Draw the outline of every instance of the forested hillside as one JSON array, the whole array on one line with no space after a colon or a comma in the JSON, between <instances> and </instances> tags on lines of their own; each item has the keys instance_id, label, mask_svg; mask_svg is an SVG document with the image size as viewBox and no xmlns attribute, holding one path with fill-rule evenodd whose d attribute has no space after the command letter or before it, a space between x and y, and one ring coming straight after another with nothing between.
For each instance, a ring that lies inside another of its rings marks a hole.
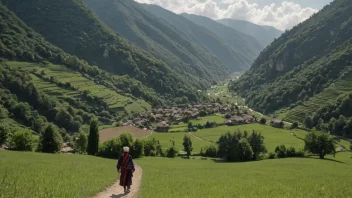
<instances>
[{"instance_id":1,"label":"forested hillside","mask_svg":"<svg viewBox=\"0 0 352 198\"><path fill-rule=\"evenodd\" d=\"M26 1L18 0L2 0L2 2L29 26L39 33L43 35L45 39L69 53L88 61L89 64L95 65L109 72L121 75L127 75L138 80L143 84L151 88L171 101L183 102L192 101L199 101L202 97L193 86L189 86L185 79L174 72L164 63L160 60L156 59L132 45L122 38L98 19L96 15L88 9L82 0L70 0L42 1L30 0Z\"/></svg>"},{"instance_id":2,"label":"forested hillside","mask_svg":"<svg viewBox=\"0 0 352 198\"><path fill-rule=\"evenodd\" d=\"M247 99L248 104L252 107L265 113L271 113L281 108L288 107L292 108L307 100L311 97L321 92L344 75L349 69L352 63L352 2L348 0L336 0L306 21L298 25L291 30L286 32L279 38L264 50L256 60L249 71L248 71L237 81L230 86L230 89L240 94Z\"/></svg>"},{"instance_id":3,"label":"forested hillside","mask_svg":"<svg viewBox=\"0 0 352 198\"><path fill-rule=\"evenodd\" d=\"M0 4L0 48L0 123L8 123L11 128L28 127L40 134L50 121L60 129L63 136L68 132L77 132L95 116L103 123L110 124L124 116L150 109L150 104L133 96L127 92L123 91L118 87L126 87L127 83L134 94L146 98L153 104L160 105L164 103L155 92L130 79L113 76L95 67L90 66L86 62L68 54L44 40L42 36L30 29L26 25L4 6Z\"/></svg>"},{"instance_id":4,"label":"forested hillside","mask_svg":"<svg viewBox=\"0 0 352 198\"><path fill-rule=\"evenodd\" d=\"M244 74L239 80L230 84L229 88L245 97L250 106L265 113L277 113L285 120L292 122L298 121L309 128L316 127L320 130L324 130L339 135L351 137L350 115L344 111L349 111L350 101L348 96L352 89L351 79L352 65L352 2L347 0L335 0L309 19L286 32L262 52L249 71Z\"/></svg>"},{"instance_id":5,"label":"forested hillside","mask_svg":"<svg viewBox=\"0 0 352 198\"><path fill-rule=\"evenodd\" d=\"M227 66L230 71L244 71L248 69L261 49L255 49L258 51L256 53L249 49L247 45L241 42L237 47L239 48L234 49L224 40L213 32L206 28L198 25L191 21L181 15L178 15L163 8L159 6L146 4L142 4L145 9L159 17L165 20L170 24L175 27L175 31L176 30L188 40L206 48L218 57ZM235 34L232 36L234 40L241 39ZM249 44L252 41L248 41ZM258 43L257 41L254 42Z\"/></svg>"},{"instance_id":6,"label":"forested hillside","mask_svg":"<svg viewBox=\"0 0 352 198\"><path fill-rule=\"evenodd\" d=\"M252 23L247 21L231 19L221 19L216 21L223 24L236 30L252 36L257 40L258 40L263 47L267 47L270 43L274 41L274 39L279 37L283 32L273 27L269 26L263 26Z\"/></svg>"},{"instance_id":7,"label":"forested hillside","mask_svg":"<svg viewBox=\"0 0 352 198\"><path fill-rule=\"evenodd\" d=\"M256 59L260 52L264 47L253 37L249 35L236 30L217 22L207 17L183 13L182 15L191 21L197 24L206 28L210 31L214 33L236 52L236 53L241 55L237 58L241 58L244 60L250 65L252 64L255 59Z\"/></svg>"},{"instance_id":8,"label":"forested hillside","mask_svg":"<svg viewBox=\"0 0 352 198\"><path fill-rule=\"evenodd\" d=\"M170 68L186 77L195 84L201 85L205 88L209 87L210 82L218 81L228 73L222 62L209 51L193 42L188 40L173 27L165 21L157 17L153 14L144 9L141 5L133 1L115 0L85 0L86 5L95 12L106 24L117 32L122 36L135 44L149 52L154 56L164 61ZM226 65L229 67L235 67L235 65Z\"/></svg>"}]
</instances>

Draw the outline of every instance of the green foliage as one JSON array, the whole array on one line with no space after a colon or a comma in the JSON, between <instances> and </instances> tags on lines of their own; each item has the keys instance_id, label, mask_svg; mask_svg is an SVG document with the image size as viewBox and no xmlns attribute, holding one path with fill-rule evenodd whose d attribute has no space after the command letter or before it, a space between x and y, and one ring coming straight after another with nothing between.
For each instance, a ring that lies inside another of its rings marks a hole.
<instances>
[{"instance_id":1,"label":"green foliage","mask_svg":"<svg viewBox=\"0 0 352 198\"><path fill-rule=\"evenodd\" d=\"M275 152L278 157L279 158L283 158L287 157L287 151L285 145L281 145L279 146L278 146L275 148Z\"/></svg>"},{"instance_id":2,"label":"green foliage","mask_svg":"<svg viewBox=\"0 0 352 198\"><path fill-rule=\"evenodd\" d=\"M324 159L325 155L331 154L335 155L336 152L335 147L334 138L329 136L328 134L315 131L314 129L313 131L308 134L305 139L305 150L310 152L310 153L318 155L321 159Z\"/></svg>"},{"instance_id":3,"label":"green foliage","mask_svg":"<svg viewBox=\"0 0 352 198\"><path fill-rule=\"evenodd\" d=\"M262 153L267 153L267 150L264 143L264 136L259 132L257 132L253 130L252 134L248 137L248 140L249 143L253 151L253 159L255 160L259 159L259 155ZM247 138L247 137L248 136L244 135L245 138ZM246 134L246 131L245 132Z\"/></svg>"},{"instance_id":4,"label":"green foliage","mask_svg":"<svg viewBox=\"0 0 352 198\"><path fill-rule=\"evenodd\" d=\"M295 157L296 155L296 151L294 147L289 147L288 149L287 147L286 153L286 157Z\"/></svg>"},{"instance_id":5,"label":"green foliage","mask_svg":"<svg viewBox=\"0 0 352 198\"><path fill-rule=\"evenodd\" d=\"M149 94L150 90L141 90L135 82L126 87L119 86L126 83L116 83L115 78L100 69L119 75L127 75L131 77L150 88L157 93L172 101L177 102L180 98L185 97L189 101L197 102L205 98L204 96L197 92L195 88L185 81L183 77L172 70L164 63L145 52L132 45L109 28L92 12L87 7L82 1L72 0L59 2L55 1L48 3L33 0L25 1L16 0L14 1L2 0L3 3L30 27L40 34L52 44L77 57L70 56L63 53L57 53L57 48L51 52L54 57L48 60L67 65L68 67L83 71L92 77L105 76L109 79L109 82L104 82L106 78L100 78L106 86L122 87L125 92L133 93L144 98L148 101L160 102L155 95ZM26 60L34 61L38 57L30 50ZM44 47L37 50L50 54ZM87 62L92 65L98 64L98 67L89 67ZM21 12L20 9L26 9L26 12ZM44 10L51 10L49 13ZM58 15L63 16L58 19ZM49 45L49 49L54 47ZM86 61L81 61L78 57Z\"/></svg>"},{"instance_id":6,"label":"green foliage","mask_svg":"<svg viewBox=\"0 0 352 198\"><path fill-rule=\"evenodd\" d=\"M201 149L200 155L206 157L218 157L218 151L217 147L213 144L210 145L202 148Z\"/></svg>"},{"instance_id":7,"label":"green foliage","mask_svg":"<svg viewBox=\"0 0 352 198\"><path fill-rule=\"evenodd\" d=\"M206 17L183 13L182 15L189 20L200 26L204 27L211 32L216 34L216 36L223 40L225 45L232 50L228 52L217 46L212 46L213 48L209 47L210 50L214 49L214 54L216 54L220 59L224 61L230 72L231 71L240 71L249 67L253 62L263 48L263 46L253 37L249 35L233 29ZM233 68L232 64L242 65L239 69ZM234 54L231 56L226 56L228 53ZM215 49L219 51L215 53Z\"/></svg>"},{"instance_id":8,"label":"green foliage","mask_svg":"<svg viewBox=\"0 0 352 198\"><path fill-rule=\"evenodd\" d=\"M139 158L143 155L144 147L144 142L142 140L136 139L133 143L131 149L131 155L135 158Z\"/></svg>"},{"instance_id":9,"label":"green foliage","mask_svg":"<svg viewBox=\"0 0 352 198\"><path fill-rule=\"evenodd\" d=\"M266 124L267 121L263 116L260 120L260 124Z\"/></svg>"},{"instance_id":10,"label":"green foliage","mask_svg":"<svg viewBox=\"0 0 352 198\"><path fill-rule=\"evenodd\" d=\"M253 160L253 157L254 153L251 146L248 142L248 139L244 137L242 133L239 131L232 134L228 132L220 137L217 143L219 146L219 156L227 161L231 162L242 161L246 161Z\"/></svg>"},{"instance_id":11,"label":"green foliage","mask_svg":"<svg viewBox=\"0 0 352 198\"><path fill-rule=\"evenodd\" d=\"M9 114L8 110L1 105L0 106L0 119L7 118Z\"/></svg>"},{"instance_id":12,"label":"green foliage","mask_svg":"<svg viewBox=\"0 0 352 198\"><path fill-rule=\"evenodd\" d=\"M75 152L82 154L86 153L87 151L88 142L88 138L86 134L82 131L75 137L74 138L74 148Z\"/></svg>"},{"instance_id":13,"label":"green foliage","mask_svg":"<svg viewBox=\"0 0 352 198\"><path fill-rule=\"evenodd\" d=\"M92 120L90 124L90 127L88 139L87 153L90 155L96 155L98 153L99 147L99 136L98 121L96 120Z\"/></svg>"},{"instance_id":14,"label":"green foliage","mask_svg":"<svg viewBox=\"0 0 352 198\"><path fill-rule=\"evenodd\" d=\"M298 122L294 122L291 126L291 129L295 129L298 128Z\"/></svg>"},{"instance_id":15,"label":"green foliage","mask_svg":"<svg viewBox=\"0 0 352 198\"><path fill-rule=\"evenodd\" d=\"M136 2L132 1L111 1L85 0L86 5L93 10L99 17L103 21L110 27L125 38L150 53L155 57L164 61L171 69L184 76L187 82L200 89L204 89L214 81L218 81L226 74L221 59L215 58L215 55L208 50L202 45L197 43L196 39L187 37L185 34L181 34L178 29L174 27L172 23L168 23L149 12ZM200 27L194 25L193 28L200 29ZM182 19L179 15L178 17Z\"/></svg>"},{"instance_id":16,"label":"green foliage","mask_svg":"<svg viewBox=\"0 0 352 198\"><path fill-rule=\"evenodd\" d=\"M63 142L62 138L57 129L54 125L50 124L49 124L46 129L44 133L41 138L41 148L42 152L49 153L56 153L61 151L62 143Z\"/></svg>"},{"instance_id":17,"label":"green foliage","mask_svg":"<svg viewBox=\"0 0 352 198\"><path fill-rule=\"evenodd\" d=\"M10 135L10 130L8 126L4 123L0 123L0 147L7 142L8 139Z\"/></svg>"},{"instance_id":18,"label":"green foliage","mask_svg":"<svg viewBox=\"0 0 352 198\"><path fill-rule=\"evenodd\" d=\"M177 148L177 147L174 140L172 138L170 141L171 144L169 148L167 148L166 152L166 156L169 158L175 158L177 155L179 151Z\"/></svg>"},{"instance_id":19,"label":"green foliage","mask_svg":"<svg viewBox=\"0 0 352 198\"><path fill-rule=\"evenodd\" d=\"M144 145L144 155L147 156L163 156L163 153L162 148L159 141L154 138L147 140L145 140Z\"/></svg>"},{"instance_id":20,"label":"green foliage","mask_svg":"<svg viewBox=\"0 0 352 198\"><path fill-rule=\"evenodd\" d=\"M11 144L10 142L11 149L19 151L34 151L36 148L37 144L35 139L32 134L29 130L22 130L14 133L11 138Z\"/></svg>"},{"instance_id":21,"label":"green foliage","mask_svg":"<svg viewBox=\"0 0 352 198\"><path fill-rule=\"evenodd\" d=\"M184 151L186 151L187 155L190 156L193 149L192 145L192 141L189 135L185 135L183 139L183 143Z\"/></svg>"},{"instance_id":22,"label":"green foliage","mask_svg":"<svg viewBox=\"0 0 352 198\"><path fill-rule=\"evenodd\" d=\"M281 108L292 108L303 103L311 97L322 92L326 88L343 77L347 73L350 71L352 49L351 44L352 30L351 32L352 22L350 15L352 6L351 1L345 0L336 0L316 14L312 16L307 20L286 32L263 51L256 60L249 71L242 75L240 79L234 82L230 85L230 89L245 98L248 105L264 113L272 113Z\"/></svg>"},{"instance_id":23,"label":"green foliage","mask_svg":"<svg viewBox=\"0 0 352 198\"><path fill-rule=\"evenodd\" d=\"M188 129L192 129L193 127L193 126L192 122L188 122Z\"/></svg>"}]
</instances>

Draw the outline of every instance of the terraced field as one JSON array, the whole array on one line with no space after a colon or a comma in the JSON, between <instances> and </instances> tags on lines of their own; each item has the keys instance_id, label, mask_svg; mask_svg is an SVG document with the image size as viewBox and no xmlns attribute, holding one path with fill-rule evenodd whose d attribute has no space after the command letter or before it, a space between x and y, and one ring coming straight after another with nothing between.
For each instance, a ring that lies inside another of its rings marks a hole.
<instances>
[{"instance_id":1,"label":"terraced field","mask_svg":"<svg viewBox=\"0 0 352 198\"><path fill-rule=\"evenodd\" d=\"M85 77L81 74L77 72L70 70L63 66L50 64L46 65L40 65L31 63L17 62L6 62L6 64L15 67L19 67L23 69L27 69L29 71L37 70L37 73L43 73L45 77L49 78L53 78L62 83L70 83L75 90L59 87L55 84L51 82L38 77L32 74L32 80L38 88L42 90L49 95L57 97L61 99L67 97L76 99L80 99L83 103L88 103L83 95L84 92L88 92L89 96L98 98L105 102L112 111L126 111L127 113L140 112L151 108L150 104L142 100L124 96L118 93L117 92L97 83L92 80Z\"/></svg>"},{"instance_id":2,"label":"terraced field","mask_svg":"<svg viewBox=\"0 0 352 198\"><path fill-rule=\"evenodd\" d=\"M306 116L314 112L322 106L328 104L329 102L334 100L340 95L347 92L352 92L352 72L348 74L342 79L333 84L322 92L321 93L314 96L308 100L308 101L301 105L287 112L282 116L283 120L290 122L294 122L296 121L302 123L303 123L304 120Z\"/></svg>"}]
</instances>

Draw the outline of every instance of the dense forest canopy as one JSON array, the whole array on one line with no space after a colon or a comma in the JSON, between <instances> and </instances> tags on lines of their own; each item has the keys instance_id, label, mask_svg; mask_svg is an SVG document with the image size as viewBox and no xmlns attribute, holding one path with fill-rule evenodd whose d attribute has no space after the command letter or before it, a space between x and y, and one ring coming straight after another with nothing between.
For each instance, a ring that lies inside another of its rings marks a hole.
<instances>
[{"instance_id":1,"label":"dense forest canopy","mask_svg":"<svg viewBox=\"0 0 352 198\"><path fill-rule=\"evenodd\" d=\"M352 61L352 2L347 0L336 0L325 7L319 12L306 21L298 25L291 30L287 31L264 50L255 61L250 70L245 73L238 81L234 82L229 86L231 90L240 94L247 99L248 104L252 107L265 113L271 113L281 108L289 107L293 107L300 104L312 96L321 92L325 88L342 77L345 73L349 72Z\"/></svg>"},{"instance_id":2,"label":"dense forest canopy","mask_svg":"<svg viewBox=\"0 0 352 198\"><path fill-rule=\"evenodd\" d=\"M166 64L142 51L125 40L107 26L86 6L82 0L78 0L38 1L33 0L25 1L17 0L13 1L2 0L3 3L29 26L42 35L45 39L69 53L85 60L90 64L95 65L104 70L119 75L127 75L137 80L151 88L156 92L171 100L176 101L192 101L196 102L202 99L202 96L196 91L196 87L190 86L183 77L177 74L169 68Z\"/></svg>"}]
</instances>

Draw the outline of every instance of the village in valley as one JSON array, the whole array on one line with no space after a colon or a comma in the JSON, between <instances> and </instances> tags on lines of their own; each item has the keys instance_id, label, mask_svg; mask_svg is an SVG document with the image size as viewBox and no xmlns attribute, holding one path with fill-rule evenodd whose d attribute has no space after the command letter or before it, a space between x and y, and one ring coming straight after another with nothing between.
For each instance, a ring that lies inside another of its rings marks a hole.
<instances>
[{"instance_id":1,"label":"village in valley","mask_svg":"<svg viewBox=\"0 0 352 198\"><path fill-rule=\"evenodd\" d=\"M218 123L210 120L207 122L211 127L227 125L230 126L255 123L259 122L258 117L254 115L253 110L247 108L243 106L239 106L232 104L209 103L203 104L189 105L185 107L178 107L162 108L154 109L150 111L146 111L142 113L130 120L128 120L121 125L124 126L134 126L146 130L152 130L158 132L168 132L172 125L178 125L182 124L187 123L191 120L199 120L206 119L207 116L211 115L215 115L219 116L223 118L223 123ZM270 124L275 127L283 128L283 122L277 119L273 119Z\"/></svg>"}]
</instances>

